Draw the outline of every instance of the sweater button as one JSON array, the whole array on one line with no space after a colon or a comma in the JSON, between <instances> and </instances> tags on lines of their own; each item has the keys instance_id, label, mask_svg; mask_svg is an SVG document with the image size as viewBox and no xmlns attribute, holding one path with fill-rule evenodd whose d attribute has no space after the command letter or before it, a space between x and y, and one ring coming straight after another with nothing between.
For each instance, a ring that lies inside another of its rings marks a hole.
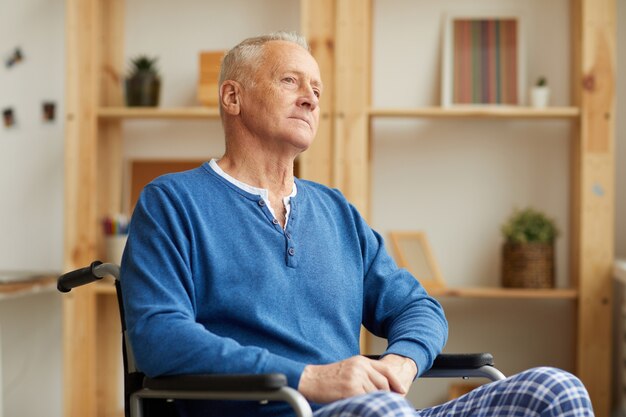
<instances>
[{"instance_id":1,"label":"sweater button","mask_svg":"<svg viewBox=\"0 0 626 417\"><path fill-rule=\"evenodd\" d=\"M261 199L261 200L258 201L258 205L262 207L265 206L266 202L265 204L265 201Z\"/></svg>"},{"instance_id":2,"label":"sweater button","mask_svg":"<svg viewBox=\"0 0 626 417\"><path fill-rule=\"evenodd\" d=\"M277 219L274 218L272 221L273 224L276 225L279 223Z\"/></svg>"},{"instance_id":3,"label":"sweater button","mask_svg":"<svg viewBox=\"0 0 626 417\"><path fill-rule=\"evenodd\" d=\"M290 256L294 256L295 254L295 249L292 247L288 249L288 252Z\"/></svg>"},{"instance_id":4,"label":"sweater button","mask_svg":"<svg viewBox=\"0 0 626 417\"><path fill-rule=\"evenodd\" d=\"M291 234L288 232L286 232L285 235L287 238L287 239L291 239Z\"/></svg>"}]
</instances>

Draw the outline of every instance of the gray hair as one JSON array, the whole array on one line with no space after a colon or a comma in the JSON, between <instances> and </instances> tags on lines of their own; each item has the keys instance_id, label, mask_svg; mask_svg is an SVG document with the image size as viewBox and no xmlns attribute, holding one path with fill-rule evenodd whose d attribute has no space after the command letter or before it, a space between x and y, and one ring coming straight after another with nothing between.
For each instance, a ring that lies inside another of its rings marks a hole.
<instances>
[{"instance_id":1,"label":"gray hair","mask_svg":"<svg viewBox=\"0 0 626 417\"><path fill-rule=\"evenodd\" d=\"M291 32L278 31L269 34L246 39L228 51L223 58L220 71L218 85L221 86L223 82L230 79L237 81L248 87L253 80L250 77L252 68L258 65L260 58L262 60L263 48L266 43L273 41L285 41L295 43L310 52L310 49L306 40L303 36L295 32Z\"/></svg>"}]
</instances>

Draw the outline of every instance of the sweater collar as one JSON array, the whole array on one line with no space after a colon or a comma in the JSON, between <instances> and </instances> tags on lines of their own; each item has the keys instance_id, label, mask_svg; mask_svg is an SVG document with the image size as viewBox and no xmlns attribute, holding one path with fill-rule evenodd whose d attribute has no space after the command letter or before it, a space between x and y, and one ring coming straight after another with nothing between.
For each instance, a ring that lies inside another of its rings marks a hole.
<instances>
[{"instance_id":1,"label":"sweater collar","mask_svg":"<svg viewBox=\"0 0 626 417\"><path fill-rule=\"evenodd\" d=\"M210 167L215 173L240 189L250 194L257 196L261 196L264 200L269 201L269 192L267 189L259 188L250 185L240 181L226 173L218 164L218 160L214 158L210 160L209 165ZM288 204L289 199L296 196L297 192L297 186L294 178L294 182L292 192L289 196L284 197L285 204Z\"/></svg>"}]
</instances>

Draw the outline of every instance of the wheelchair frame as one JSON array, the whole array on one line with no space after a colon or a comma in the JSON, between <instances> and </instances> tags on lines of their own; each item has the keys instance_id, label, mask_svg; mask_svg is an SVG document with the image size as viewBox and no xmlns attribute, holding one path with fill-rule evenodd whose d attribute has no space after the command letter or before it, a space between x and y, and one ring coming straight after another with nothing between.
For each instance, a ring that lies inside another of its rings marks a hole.
<instances>
[{"instance_id":1,"label":"wheelchair frame","mask_svg":"<svg viewBox=\"0 0 626 417\"><path fill-rule=\"evenodd\" d=\"M176 399L203 400L233 400L266 402L271 401L284 401L291 405L298 417L312 417L312 411L308 401L296 390L288 386L286 377L282 374L242 375L186 375L149 378L136 368L131 346L126 335L126 329L120 283L120 269L118 265L95 261L90 266L72 271L60 276L57 283L57 289L64 294L74 288L100 280L108 275L114 276L121 319L124 366L125 417L144 417L144 399L162 399L170 402ZM435 360L432 367L421 377L459 377L465 379L472 377L486 378L492 381L505 379L504 375L494 366L493 357L488 352L474 354L440 354ZM379 357L367 355L374 360Z\"/></svg>"}]
</instances>

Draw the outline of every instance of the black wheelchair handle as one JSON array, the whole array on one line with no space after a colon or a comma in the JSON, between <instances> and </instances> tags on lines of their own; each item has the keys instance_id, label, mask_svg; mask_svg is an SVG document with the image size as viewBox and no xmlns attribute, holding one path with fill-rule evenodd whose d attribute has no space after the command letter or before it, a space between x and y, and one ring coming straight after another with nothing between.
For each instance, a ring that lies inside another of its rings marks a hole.
<instances>
[{"instance_id":1,"label":"black wheelchair handle","mask_svg":"<svg viewBox=\"0 0 626 417\"><path fill-rule=\"evenodd\" d=\"M65 293L70 292L74 288L102 279L102 277L95 274L94 269L103 263L99 261L93 261L90 266L71 271L62 275L58 278L57 285L58 291Z\"/></svg>"}]
</instances>

